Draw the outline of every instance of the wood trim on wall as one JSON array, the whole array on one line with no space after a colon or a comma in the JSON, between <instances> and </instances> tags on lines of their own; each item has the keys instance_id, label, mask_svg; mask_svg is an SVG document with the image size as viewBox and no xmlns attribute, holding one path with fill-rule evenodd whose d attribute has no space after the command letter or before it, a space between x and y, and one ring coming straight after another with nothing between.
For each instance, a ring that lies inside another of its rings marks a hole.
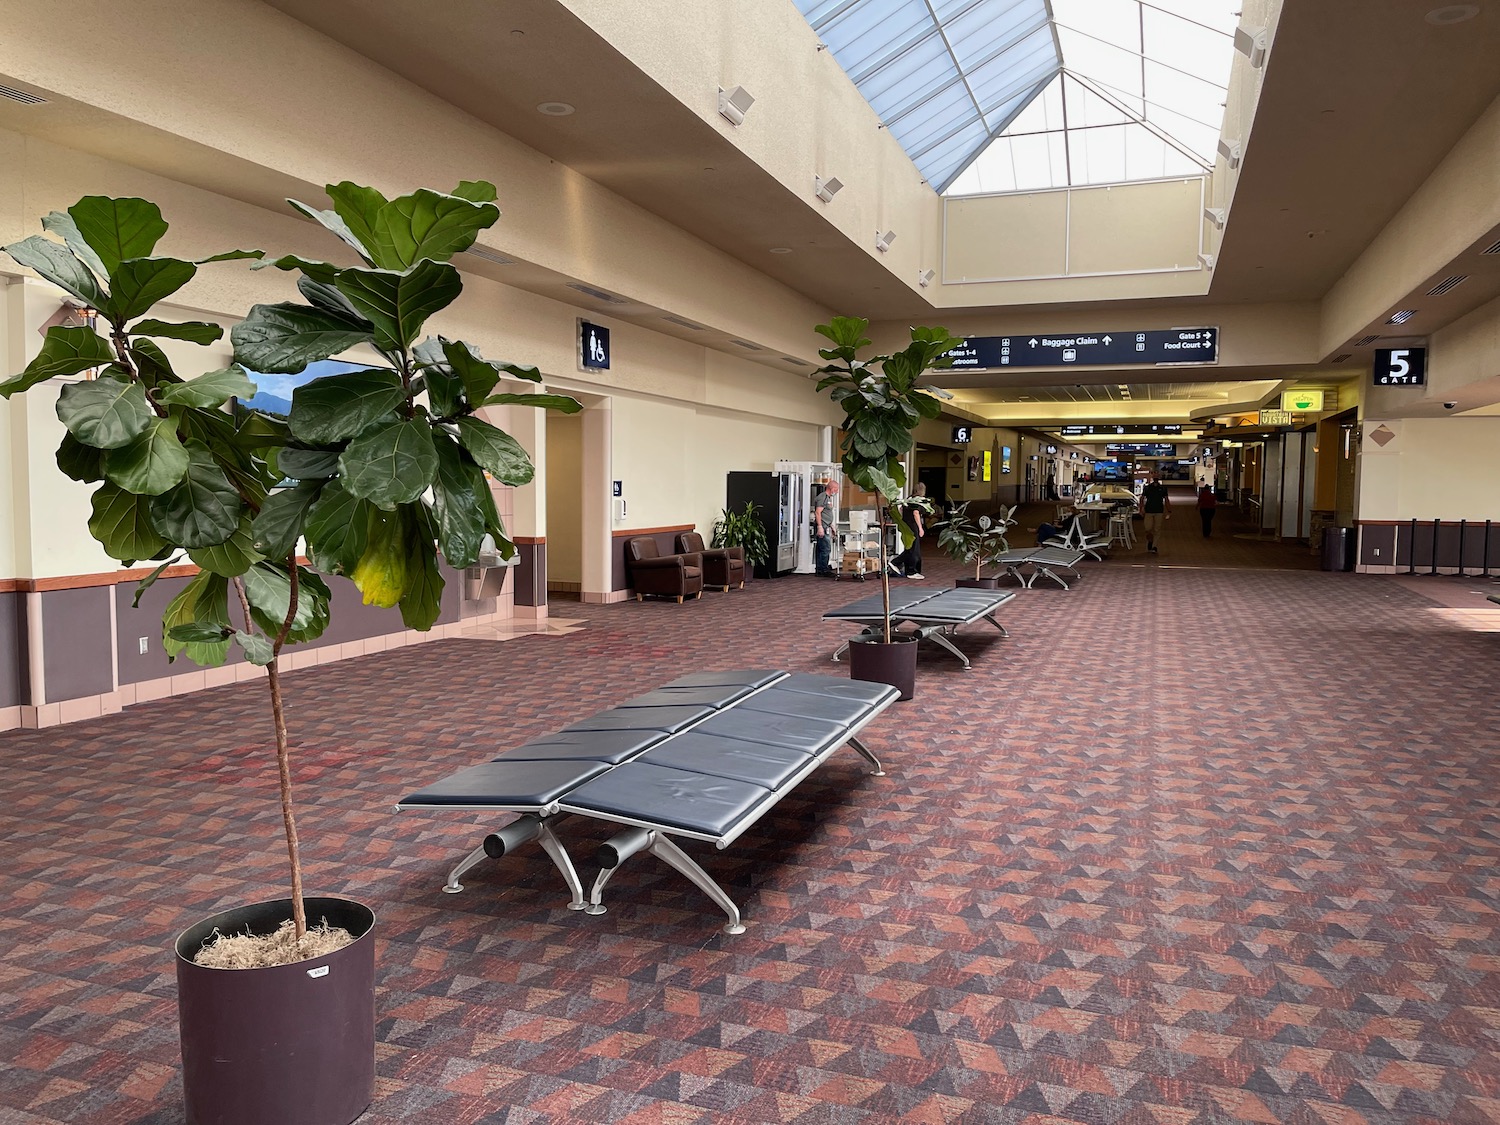
<instances>
[{"instance_id":1,"label":"wood trim on wall","mask_svg":"<svg viewBox=\"0 0 1500 1125\"><path fill-rule=\"evenodd\" d=\"M694 524L650 528L645 528L611 531L612 538L621 538L692 531L696 528Z\"/></svg>"},{"instance_id":2,"label":"wood trim on wall","mask_svg":"<svg viewBox=\"0 0 1500 1125\"><path fill-rule=\"evenodd\" d=\"M546 544L546 536L536 536L532 537L524 536L515 536L510 540L517 545L529 545Z\"/></svg>"},{"instance_id":3,"label":"wood trim on wall","mask_svg":"<svg viewBox=\"0 0 1500 1125\"><path fill-rule=\"evenodd\" d=\"M13 579L0 579L0 593L23 592L21 584L21 580Z\"/></svg>"},{"instance_id":4,"label":"wood trim on wall","mask_svg":"<svg viewBox=\"0 0 1500 1125\"><path fill-rule=\"evenodd\" d=\"M46 592L118 585L143 579L152 573L156 567L137 567L110 572L31 579L0 579L0 592ZM193 564L184 564L167 568L159 577L165 579L196 576L200 568ZM309 566L309 558L299 556L297 562L302 566Z\"/></svg>"}]
</instances>

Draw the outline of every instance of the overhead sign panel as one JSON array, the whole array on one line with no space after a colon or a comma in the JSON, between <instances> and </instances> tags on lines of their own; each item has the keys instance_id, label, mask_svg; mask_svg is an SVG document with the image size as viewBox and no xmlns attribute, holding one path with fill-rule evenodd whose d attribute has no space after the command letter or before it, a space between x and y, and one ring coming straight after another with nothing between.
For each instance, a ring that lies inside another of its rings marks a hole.
<instances>
[{"instance_id":1,"label":"overhead sign panel","mask_svg":"<svg viewBox=\"0 0 1500 1125\"><path fill-rule=\"evenodd\" d=\"M1374 385L1397 385L1412 386L1425 385L1425 363L1426 347L1399 349L1376 349L1373 367Z\"/></svg>"},{"instance_id":2,"label":"overhead sign panel","mask_svg":"<svg viewBox=\"0 0 1500 1125\"><path fill-rule=\"evenodd\" d=\"M1059 334L1044 333L998 337L970 337L945 354L952 359L951 370L1021 367L1205 364L1218 362L1218 327L1195 327L1164 330Z\"/></svg>"},{"instance_id":3,"label":"overhead sign panel","mask_svg":"<svg viewBox=\"0 0 1500 1125\"><path fill-rule=\"evenodd\" d=\"M1321 390L1294 390L1283 392L1281 398L1281 410L1291 413L1311 413L1322 412L1325 408L1325 393Z\"/></svg>"},{"instance_id":4,"label":"overhead sign panel","mask_svg":"<svg viewBox=\"0 0 1500 1125\"><path fill-rule=\"evenodd\" d=\"M1126 424L1108 424L1066 425L1061 428L1061 434L1066 437L1099 435L1138 434L1182 434L1184 427L1180 424L1149 424L1130 423Z\"/></svg>"}]
</instances>

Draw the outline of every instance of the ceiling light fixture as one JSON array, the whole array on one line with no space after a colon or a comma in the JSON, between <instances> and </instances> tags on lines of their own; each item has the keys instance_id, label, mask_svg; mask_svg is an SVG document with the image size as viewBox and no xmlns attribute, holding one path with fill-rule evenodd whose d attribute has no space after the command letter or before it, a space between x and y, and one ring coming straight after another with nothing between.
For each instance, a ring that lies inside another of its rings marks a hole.
<instances>
[{"instance_id":1,"label":"ceiling light fixture","mask_svg":"<svg viewBox=\"0 0 1500 1125\"><path fill-rule=\"evenodd\" d=\"M541 103L536 106L536 111L546 116L559 117L572 115L575 111L575 107L569 103L558 101L550 101Z\"/></svg>"},{"instance_id":2,"label":"ceiling light fixture","mask_svg":"<svg viewBox=\"0 0 1500 1125\"><path fill-rule=\"evenodd\" d=\"M929 268L920 272L918 276L918 282L920 286L924 288L929 287L932 282L935 278L935 270Z\"/></svg>"},{"instance_id":3,"label":"ceiling light fixture","mask_svg":"<svg viewBox=\"0 0 1500 1125\"><path fill-rule=\"evenodd\" d=\"M877 230L875 240L875 245L878 251L887 253L897 237L895 232L889 230L882 233Z\"/></svg>"},{"instance_id":4,"label":"ceiling light fixture","mask_svg":"<svg viewBox=\"0 0 1500 1125\"><path fill-rule=\"evenodd\" d=\"M815 193L818 199L826 203L831 202L833 198L844 186L842 182L835 177L824 178L815 174Z\"/></svg>"},{"instance_id":5,"label":"ceiling light fixture","mask_svg":"<svg viewBox=\"0 0 1500 1125\"><path fill-rule=\"evenodd\" d=\"M1481 10L1480 5L1472 3L1462 3L1442 6L1429 11L1424 18L1427 23L1436 26L1448 26L1466 21L1473 18L1479 14Z\"/></svg>"},{"instance_id":6,"label":"ceiling light fixture","mask_svg":"<svg viewBox=\"0 0 1500 1125\"><path fill-rule=\"evenodd\" d=\"M736 126L742 124L746 115L756 99L741 86L735 86L727 89L720 87L718 91L718 113Z\"/></svg>"},{"instance_id":7,"label":"ceiling light fixture","mask_svg":"<svg viewBox=\"0 0 1500 1125\"><path fill-rule=\"evenodd\" d=\"M793 252L792 248L786 247L773 247L769 249L769 253L782 255L789 254Z\"/></svg>"},{"instance_id":8,"label":"ceiling light fixture","mask_svg":"<svg viewBox=\"0 0 1500 1125\"><path fill-rule=\"evenodd\" d=\"M1386 323L1396 325L1406 324L1415 315L1418 310L1414 309L1403 309L1396 312L1388 319Z\"/></svg>"}]
</instances>

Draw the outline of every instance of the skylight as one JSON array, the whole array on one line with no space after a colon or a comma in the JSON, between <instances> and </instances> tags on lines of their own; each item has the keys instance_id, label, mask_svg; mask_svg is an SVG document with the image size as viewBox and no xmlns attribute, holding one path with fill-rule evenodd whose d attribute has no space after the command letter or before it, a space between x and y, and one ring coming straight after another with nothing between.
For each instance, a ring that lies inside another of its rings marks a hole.
<instances>
[{"instance_id":1,"label":"skylight","mask_svg":"<svg viewBox=\"0 0 1500 1125\"><path fill-rule=\"evenodd\" d=\"M935 190L956 195L1193 175L1211 167L1221 125L1237 18L1234 0L1022 0L796 0L803 13Z\"/></svg>"}]
</instances>

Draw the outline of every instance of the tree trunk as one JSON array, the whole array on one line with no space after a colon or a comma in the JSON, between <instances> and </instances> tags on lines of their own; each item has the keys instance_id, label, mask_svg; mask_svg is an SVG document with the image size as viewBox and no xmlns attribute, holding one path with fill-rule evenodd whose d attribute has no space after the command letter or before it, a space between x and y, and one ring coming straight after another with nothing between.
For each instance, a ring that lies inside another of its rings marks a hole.
<instances>
[{"instance_id":1,"label":"tree trunk","mask_svg":"<svg viewBox=\"0 0 1500 1125\"><path fill-rule=\"evenodd\" d=\"M271 661L267 668L275 732L281 806L292 879L292 907L297 940L300 942L307 929L300 865L299 843L293 810L288 741L279 673L279 656Z\"/></svg>"},{"instance_id":2,"label":"tree trunk","mask_svg":"<svg viewBox=\"0 0 1500 1125\"><path fill-rule=\"evenodd\" d=\"M882 591L883 619L883 641L887 644L891 643L891 618L889 572L889 565L887 559L887 534L886 509L884 497L876 493L879 526L880 568Z\"/></svg>"}]
</instances>

